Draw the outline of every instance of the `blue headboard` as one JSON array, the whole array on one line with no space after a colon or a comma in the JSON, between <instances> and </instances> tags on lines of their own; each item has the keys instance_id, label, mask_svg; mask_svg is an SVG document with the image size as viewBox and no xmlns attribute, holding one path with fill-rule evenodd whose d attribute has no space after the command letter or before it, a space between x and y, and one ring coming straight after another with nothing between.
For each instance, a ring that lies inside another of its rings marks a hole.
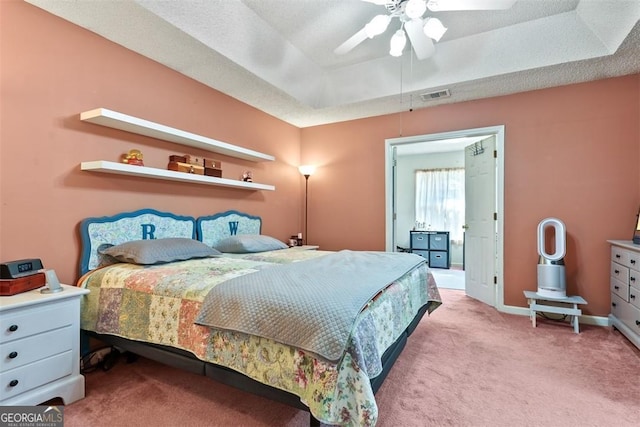
<instances>
[{"instance_id":1,"label":"blue headboard","mask_svg":"<svg viewBox=\"0 0 640 427\"><path fill-rule=\"evenodd\" d=\"M196 219L189 216L183 216L151 209L143 209L136 211L101 217L87 218L80 223L81 246L80 275L96 268L101 265L101 257L97 251L102 244L111 244L115 245L135 240L154 239L162 238L179 237L196 239Z\"/></svg>"},{"instance_id":2,"label":"blue headboard","mask_svg":"<svg viewBox=\"0 0 640 427\"><path fill-rule=\"evenodd\" d=\"M209 246L213 246L222 239L235 235L246 234L261 234L261 218L237 211L233 210L224 212L209 216L199 217L197 220L197 231L198 239Z\"/></svg>"}]
</instances>

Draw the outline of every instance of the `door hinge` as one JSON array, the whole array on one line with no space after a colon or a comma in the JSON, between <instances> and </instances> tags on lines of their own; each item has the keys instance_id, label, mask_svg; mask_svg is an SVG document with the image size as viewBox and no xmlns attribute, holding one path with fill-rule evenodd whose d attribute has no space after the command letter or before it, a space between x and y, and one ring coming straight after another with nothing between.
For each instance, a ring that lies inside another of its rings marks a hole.
<instances>
[{"instance_id":1,"label":"door hinge","mask_svg":"<svg viewBox=\"0 0 640 427\"><path fill-rule=\"evenodd\" d=\"M494 285L497 285L497 276L494 275L493 278Z\"/></svg>"},{"instance_id":2,"label":"door hinge","mask_svg":"<svg viewBox=\"0 0 640 427\"><path fill-rule=\"evenodd\" d=\"M497 216L497 212L494 212L493 217L494 221L497 221L498 217Z\"/></svg>"},{"instance_id":3,"label":"door hinge","mask_svg":"<svg viewBox=\"0 0 640 427\"><path fill-rule=\"evenodd\" d=\"M496 158L497 158L497 150L494 150L493 153L493 157Z\"/></svg>"}]
</instances>

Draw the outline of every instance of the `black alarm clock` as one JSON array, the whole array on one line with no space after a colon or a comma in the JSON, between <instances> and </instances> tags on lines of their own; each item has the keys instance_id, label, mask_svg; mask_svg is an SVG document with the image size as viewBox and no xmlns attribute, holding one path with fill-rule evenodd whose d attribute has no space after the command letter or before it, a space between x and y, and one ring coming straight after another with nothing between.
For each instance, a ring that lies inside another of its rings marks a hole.
<instances>
[{"instance_id":1,"label":"black alarm clock","mask_svg":"<svg viewBox=\"0 0 640 427\"><path fill-rule=\"evenodd\" d=\"M13 279L31 275L38 273L44 268L40 259L22 259L24 260L19 260L4 262L0 263L0 279Z\"/></svg>"}]
</instances>

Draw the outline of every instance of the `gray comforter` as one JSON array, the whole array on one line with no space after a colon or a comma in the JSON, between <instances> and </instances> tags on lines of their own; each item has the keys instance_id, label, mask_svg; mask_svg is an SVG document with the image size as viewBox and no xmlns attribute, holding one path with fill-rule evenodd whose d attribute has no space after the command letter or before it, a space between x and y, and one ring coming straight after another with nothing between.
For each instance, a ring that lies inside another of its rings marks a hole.
<instances>
[{"instance_id":1,"label":"gray comforter","mask_svg":"<svg viewBox=\"0 0 640 427\"><path fill-rule=\"evenodd\" d=\"M223 282L208 293L195 323L220 329L236 331L267 338L307 351L334 362L342 358L356 318L360 312L375 295L394 281L425 261L418 255L403 253L339 251L322 257L290 264L279 265Z\"/></svg>"}]
</instances>

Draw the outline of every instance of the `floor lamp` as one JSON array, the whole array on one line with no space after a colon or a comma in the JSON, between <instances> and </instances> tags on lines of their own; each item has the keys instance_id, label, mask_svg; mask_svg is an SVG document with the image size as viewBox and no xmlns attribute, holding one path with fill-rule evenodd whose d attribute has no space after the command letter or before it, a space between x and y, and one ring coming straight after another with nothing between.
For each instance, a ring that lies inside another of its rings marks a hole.
<instances>
[{"instance_id":1,"label":"floor lamp","mask_svg":"<svg viewBox=\"0 0 640 427\"><path fill-rule=\"evenodd\" d=\"M315 172L315 166L309 165L303 165L298 167L301 174L305 177L305 214L304 221L305 225L304 232L304 244L308 243L307 237L308 215L308 180L311 175Z\"/></svg>"}]
</instances>

